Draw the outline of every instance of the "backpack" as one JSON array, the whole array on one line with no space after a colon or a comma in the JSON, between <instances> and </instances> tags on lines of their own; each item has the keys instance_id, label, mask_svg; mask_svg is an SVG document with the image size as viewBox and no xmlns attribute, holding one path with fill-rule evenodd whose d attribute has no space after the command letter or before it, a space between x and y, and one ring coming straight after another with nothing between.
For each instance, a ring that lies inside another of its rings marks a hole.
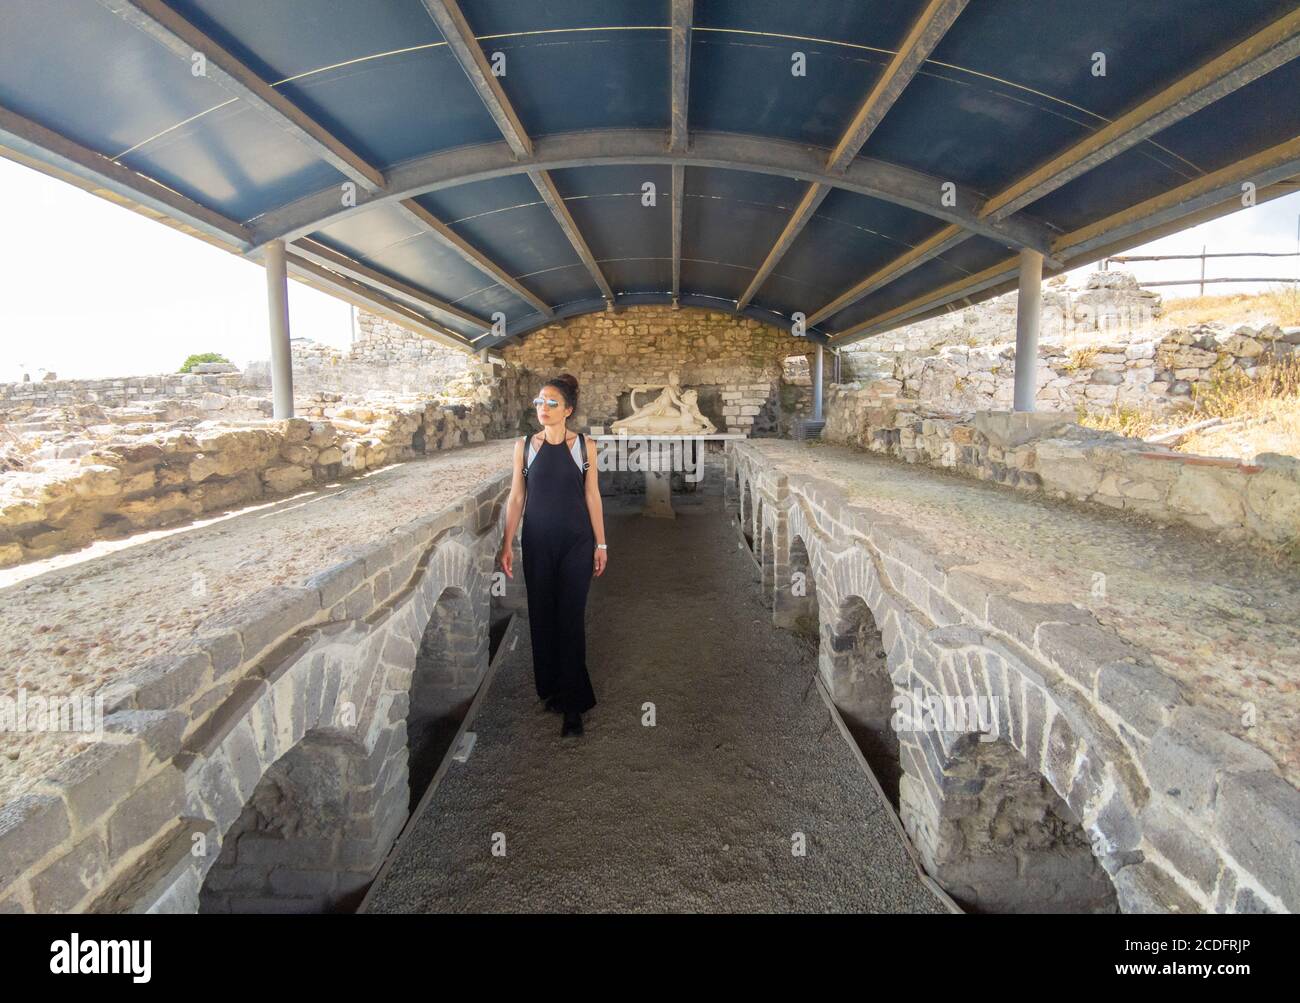
<instances>
[{"instance_id":1,"label":"backpack","mask_svg":"<svg viewBox=\"0 0 1300 1003\"><path fill-rule=\"evenodd\" d=\"M585 472L590 466L585 447L585 438L583 433L579 430L576 442L582 457L581 470L585 479ZM524 464L522 472L526 482L528 473L528 466L531 461L528 456L532 434L523 437L523 446Z\"/></svg>"}]
</instances>

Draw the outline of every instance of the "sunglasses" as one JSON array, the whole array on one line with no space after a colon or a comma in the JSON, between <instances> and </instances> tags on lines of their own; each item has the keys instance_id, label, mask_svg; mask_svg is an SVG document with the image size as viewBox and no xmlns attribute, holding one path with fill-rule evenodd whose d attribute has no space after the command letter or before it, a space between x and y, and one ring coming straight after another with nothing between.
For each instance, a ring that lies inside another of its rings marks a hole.
<instances>
[{"instance_id":1,"label":"sunglasses","mask_svg":"<svg viewBox=\"0 0 1300 1003\"><path fill-rule=\"evenodd\" d=\"M538 397L531 401L534 407L540 407L544 405L550 408L555 408L560 406L560 402L554 399Z\"/></svg>"}]
</instances>

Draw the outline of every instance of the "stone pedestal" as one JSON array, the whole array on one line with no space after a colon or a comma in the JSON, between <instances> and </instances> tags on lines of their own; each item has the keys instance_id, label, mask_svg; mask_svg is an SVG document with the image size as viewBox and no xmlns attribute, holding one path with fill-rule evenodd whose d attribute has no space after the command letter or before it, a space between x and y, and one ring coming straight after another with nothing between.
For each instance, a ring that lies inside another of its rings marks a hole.
<instances>
[{"instance_id":1,"label":"stone pedestal","mask_svg":"<svg viewBox=\"0 0 1300 1003\"><path fill-rule=\"evenodd\" d=\"M672 519L676 516L671 503L671 471L645 470L646 500L641 515L650 517Z\"/></svg>"}]
</instances>

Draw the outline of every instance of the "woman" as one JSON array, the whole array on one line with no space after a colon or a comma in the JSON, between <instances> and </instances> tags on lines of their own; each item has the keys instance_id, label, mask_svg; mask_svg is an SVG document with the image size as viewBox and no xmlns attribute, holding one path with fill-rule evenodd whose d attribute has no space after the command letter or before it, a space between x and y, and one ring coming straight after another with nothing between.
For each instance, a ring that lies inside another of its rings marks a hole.
<instances>
[{"instance_id":1,"label":"woman","mask_svg":"<svg viewBox=\"0 0 1300 1003\"><path fill-rule=\"evenodd\" d=\"M526 505L521 541L533 653L535 686L547 709L564 713L561 736L583 733L581 714L596 704L585 662L585 608L592 575L602 575L607 562L594 442L567 430L567 418L575 412L579 386L574 376L563 374L544 385L533 403L543 431L516 444L503 544L499 558L502 569L512 578L512 540Z\"/></svg>"}]
</instances>

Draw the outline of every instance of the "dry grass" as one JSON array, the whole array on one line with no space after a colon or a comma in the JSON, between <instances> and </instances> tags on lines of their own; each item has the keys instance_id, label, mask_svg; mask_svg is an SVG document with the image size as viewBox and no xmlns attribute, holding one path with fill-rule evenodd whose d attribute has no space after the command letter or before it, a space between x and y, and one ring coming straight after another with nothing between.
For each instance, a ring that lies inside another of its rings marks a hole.
<instances>
[{"instance_id":1,"label":"dry grass","mask_svg":"<svg viewBox=\"0 0 1300 1003\"><path fill-rule=\"evenodd\" d=\"M1173 448L1195 454L1250 458L1261 452L1276 452L1300 457L1300 362L1294 357L1270 366L1261 366L1253 380L1237 370L1219 376L1208 386L1196 386L1188 408L1165 416L1146 409L1117 405L1109 410L1096 412L1079 411L1078 423L1089 427L1145 439L1213 417L1229 423L1190 434Z\"/></svg>"},{"instance_id":2,"label":"dry grass","mask_svg":"<svg viewBox=\"0 0 1300 1003\"><path fill-rule=\"evenodd\" d=\"M1080 370L1094 368L1098 349L1094 346L1078 348L1070 352L1067 362L1060 367L1062 372L1076 372Z\"/></svg>"},{"instance_id":3,"label":"dry grass","mask_svg":"<svg viewBox=\"0 0 1300 1003\"><path fill-rule=\"evenodd\" d=\"M1077 422L1081 425L1130 437L1145 439L1187 423L1184 412L1177 417L1159 414L1148 409L1123 406L1117 404L1107 411L1090 411L1081 405L1077 412Z\"/></svg>"},{"instance_id":4,"label":"dry grass","mask_svg":"<svg viewBox=\"0 0 1300 1003\"><path fill-rule=\"evenodd\" d=\"M1231 324L1246 323L1252 320L1272 322L1284 327L1300 325L1300 291L1295 284L1276 286L1264 293L1212 295L1168 300L1164 302L1159 322L1162 327L1180 327L1198 323L1217 321Z\"/></svg>"}]
</instances>

